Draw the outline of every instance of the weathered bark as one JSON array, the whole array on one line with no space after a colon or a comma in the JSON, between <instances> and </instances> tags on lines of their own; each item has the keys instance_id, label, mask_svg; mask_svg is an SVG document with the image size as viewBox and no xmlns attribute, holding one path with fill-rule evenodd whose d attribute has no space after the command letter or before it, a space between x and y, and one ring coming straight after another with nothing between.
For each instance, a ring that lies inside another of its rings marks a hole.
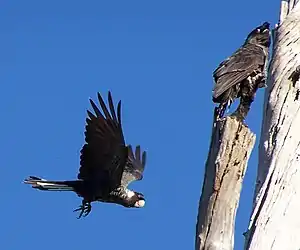
<instances>
[{"instance_id":1,"label":"weathered bark","mask_svg":"<svg viewBox=\"0 0 300 250\"><path fill-rule=\"evenodd\" d=\"M205 177L203 185L202 192L199 204L198 217L196 231L196 239L195 246L196 250L233 250L234 241L234 233L235 217L240 195L242 183L250 154L253 148L255 141L255 135L242 123L231 117L227 117L222 120L217 122L213 129L209 154L206 162Z\"/></svg>"},{"instance_id":2,"label":"weathered bark","mask_svg":"<svg viewBox=\"0 0 300 250\"><path fill-rule=\"evenodd\" d=\"M246 238L245 249L269 250L274 249L295 250L300 248L300 171L298 171L300 164L300 100L299 96L300 90L297 74L295 70L300 63L300 2L296 1L282 1L279 27L273 31L274 42L272 59L269 68L268 87L265 94L264 114L259 151L259 160L258 173L255 194L254 206Z\"/></svg>"}]
</instances>

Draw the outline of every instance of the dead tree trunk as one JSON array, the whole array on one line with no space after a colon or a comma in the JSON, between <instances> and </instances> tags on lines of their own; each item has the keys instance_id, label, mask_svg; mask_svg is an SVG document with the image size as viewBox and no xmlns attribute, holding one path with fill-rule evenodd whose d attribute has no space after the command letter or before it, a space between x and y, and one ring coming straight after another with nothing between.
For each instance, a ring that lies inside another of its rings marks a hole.
<instances>
[{"instance_id":1,"label":"dead tree trunk","mask_svg":"<svg viewBox=\"0 0 300 250\"><path fill-rule=\"evenodd\" d=\"M195 250L232 250L234 243L234 229L236 212L240 195L242 183L246 169L248 160L255 142L255 136L248 127L234 118L227 117L220 121L217 121L213 129L211 141L210 150L206 164L205 175L199 206L196 233Z\"/></svg>"},{"instance_id":2,"label":"dead tree trunk","mask_svg":"<svg viewBox=\"0 0 300 250\"><path fill-rule=\"evenodd\" d=\"M272 59L269 68L268 87L265 94L264 116L261 134L258 172L253 212L251 218L248 231L246 235L245 249L269 250L272 249L296 250L300 249L300 157L300 88L299 83L300 61L300 2L296 0L292 1L282 1L279 26L274 30L273 37L274 42Z\"/></svg>"}]
</instances>

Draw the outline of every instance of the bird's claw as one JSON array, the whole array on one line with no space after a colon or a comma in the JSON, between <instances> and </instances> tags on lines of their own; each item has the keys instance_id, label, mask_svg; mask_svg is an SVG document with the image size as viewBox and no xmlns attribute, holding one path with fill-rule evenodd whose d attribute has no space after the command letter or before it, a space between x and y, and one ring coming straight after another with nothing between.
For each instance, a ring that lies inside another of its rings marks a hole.
<instances>
[{"instance_id":1,"label":"bird's claw","mask_svg":"<svg viewBox=\"0 0 300 250\"><path fill-rule=\"evenodd\" d=\"M72 211L74 212L81 211L78 217L76 218L79 219L83 216L84 217L86 217L91 211L91 204L89 203L83 202L82 205L78 206L80 207Z\"/></svg>"}]
</instances>

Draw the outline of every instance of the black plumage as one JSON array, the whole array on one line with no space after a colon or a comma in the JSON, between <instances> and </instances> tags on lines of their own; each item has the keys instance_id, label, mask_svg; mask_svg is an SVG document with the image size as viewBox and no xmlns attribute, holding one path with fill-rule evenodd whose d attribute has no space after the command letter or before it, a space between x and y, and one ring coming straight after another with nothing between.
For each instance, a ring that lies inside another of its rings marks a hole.
<instances>
[{"instance_id":1,"label":"black plumage","mask_svg":"<svg viewBox=\"0 0 300 250\"><path fill-rule=\"evenodd\" d=\"M269 23L265 22L260 26L256 27L248 36L243 45L231 56L222 62L213 73L215 84L213 91L213 102L220 103L219 107L216 110L216 114L217 118L221 118L223 116L226 109L235 99L240 97L240 103L233 115L243 120L246 116L254 99L257 89L265 86L267 66L268 56L268 52L270 44L270 36Z\"/></svg>"},{"instance_id":2,"label":"black plumage","mask_svg":"<svg viewBox=\"0 0 300 250\"><path fill-rule=\"evenodd\" d=\"M81 207L73 211L81 211L79 217L88 215L91 210L91 203L97 201L120 204L126 207L143 207L145 203L145 199L142 193L129 190L127 187L132 181L142 180L146 161L146 152L141 152L140 146L137 146L134 154L131 145L125 144L121 121L121 100L117 106L117 114L116 114L110 91L108 96L109 111L107 108L100 94L98 92L98 98L103 114L91 99L90 102L95 114L87 110L88 116L86 120L85 143L82 148L81 153L78 180L68 181L48 181L35 176L31 176L23 181L27 184L31 184L33 188L51 191L73 191L83 198Z\"/></svg>"}]
</instances>

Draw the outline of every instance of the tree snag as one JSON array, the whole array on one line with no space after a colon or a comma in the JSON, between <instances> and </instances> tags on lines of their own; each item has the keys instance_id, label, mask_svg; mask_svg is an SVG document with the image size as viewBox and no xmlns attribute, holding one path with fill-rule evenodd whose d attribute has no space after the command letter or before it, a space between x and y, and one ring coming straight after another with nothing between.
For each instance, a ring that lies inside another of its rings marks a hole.
<instances>
[{"instance_id":1,"label":"tree snag","mask_svg":"<svg viewBox=\"0 0 300 250\"><path fill-rule=\"evenodd\" d=\"M234 242L234 229L236 212L238 205L242 183L246 169L248 160L255 142L255 136L245 124L234 117L229 116L217 121L213 128L209 154L206 162L205 175L199 206L196 230L195 250L226 250L233 249Z\"/></svg>"},{"instance_id":2,"label":"tree snag","mask_svg":"<svg viewBox=\"0 0 300 250\"><path fill-rule=\"evenodd\" d=\"M300 41L300 1L282 1L279 26L273 32L273 42L274 42L272 59L270 64L267 84L268 86L265 95L264 111L259 150L259 161L253 209L247 234L246 233L245 249L258 250L282 249L287 250L300 250L300 170L300 110L299 89Z\"/></svg>"}]
</instances>

